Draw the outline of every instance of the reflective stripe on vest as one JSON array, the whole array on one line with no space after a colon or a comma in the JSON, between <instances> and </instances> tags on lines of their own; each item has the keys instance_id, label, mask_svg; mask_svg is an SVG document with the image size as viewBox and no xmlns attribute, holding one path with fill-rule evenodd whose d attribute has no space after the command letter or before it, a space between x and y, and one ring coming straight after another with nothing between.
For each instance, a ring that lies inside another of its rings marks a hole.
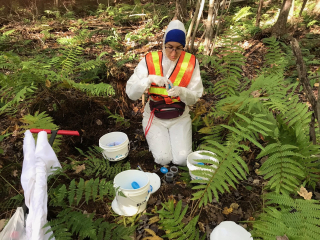
<instances>
[{"instance_id":1,"label":"reflective stripe on vest","mask_svg":"<svg viewBox=\"0 0 320 240\"><path fill-rule=\"evenodd\" d=\"M196 60L195 56L189 53L182 51L178 61L174 69L169 78L171 82L172 82L174 86L187 87L191 79L193 72L195 66ZM157 52L151 52L146 55L146 61L149 73L149 75L156 75L163 76L162 63L162 52L161 51ZM170 103L180 101L180 97L172 98L168 97L167 91L165 87L160 87L154 84L152 84L148 92L154 100L158 101L164 99L165 97L166 103ZM158 97L154 95L160 96Z\"/></svg>"},{"instance_id":2,"label":"reflective stripe on vest","mask_svg":"<svg viewBox=\"0 0 320 240\"><path fill-rule=\"evenodd\" d=\"M163 76L162 65L162 52L151 52L146 55L146 59L149 75L154 75Z\"/></svg>"}]
</instances>

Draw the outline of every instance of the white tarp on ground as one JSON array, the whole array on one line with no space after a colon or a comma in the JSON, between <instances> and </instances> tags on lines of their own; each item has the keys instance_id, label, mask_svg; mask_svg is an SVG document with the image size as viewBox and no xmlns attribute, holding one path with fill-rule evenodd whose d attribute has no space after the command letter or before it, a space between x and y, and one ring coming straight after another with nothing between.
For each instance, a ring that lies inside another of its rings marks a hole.
<instances>
[{"instance_id":1,"label":"white tarp on ground","mask_svg":"<svg viewBox=\"0 0 320 240\"><path fill-rule=\"evenodd\" d=\"M48 199L47 192L47 177L52 174L55 168L61 167L56 155L53 150L48 141L46 132L42 131L38 133L37 145L31 133L28 129L25 134L23 146L24 158L21 179L21 183L24 190L25 199L25 203L29 210L29 214L26 221L26 238L29 240L46 240L50 237L51 233L45 234L48 229L43 229L43 227L47 222L47 203Z\"/></svg>"}]
</instances>

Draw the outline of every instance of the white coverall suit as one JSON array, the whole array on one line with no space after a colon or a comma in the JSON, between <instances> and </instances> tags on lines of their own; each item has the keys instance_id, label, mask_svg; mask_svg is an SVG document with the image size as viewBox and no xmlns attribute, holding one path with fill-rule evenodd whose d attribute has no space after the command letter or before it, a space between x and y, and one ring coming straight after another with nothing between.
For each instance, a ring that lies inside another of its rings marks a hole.
<instances>
[{"instance_id":1,"label":"white coverall suit","mask_svg":"<svg viewBox=\"0 0 320 240\"><path fill-rule=\"evenodd\" d=\"M179 87L179 97L186 105L184 113L179 117L171 119L161 119L154 117L148 133L146 137L149 147L149 149L152 153L156 163L163 165L169 164L172 160L173 164L185 166L186 164L188 154L192 152L192 123L190 118L188 105L192 105L196 103L198 99L202 96L203 88L198 60L196 60L196 64L190 81L187 87ZM145 58L139 62L133 74L128 81L126 87L126 93L131 100L138 100L142 95L150 86L150 81L148 78L148 70ZM162 61L163 75L168 78L169 78L175 67L178 60L172 61L166 56L164 44L163 45L163 57ZM163 43L165 43L166 34L173 29L178 29L186 32L183 24L179 20L174 20L169 24L165 33ZM142 124L145 132L150 116L150 111L149 102L145 105Z\"/></svg>"}]
</instances>

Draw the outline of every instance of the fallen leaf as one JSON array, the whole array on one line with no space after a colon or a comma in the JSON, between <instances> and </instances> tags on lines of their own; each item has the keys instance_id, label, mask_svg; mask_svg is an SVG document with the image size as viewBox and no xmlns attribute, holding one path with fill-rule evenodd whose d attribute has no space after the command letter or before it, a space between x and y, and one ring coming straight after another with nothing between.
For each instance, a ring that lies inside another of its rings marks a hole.
<instances>
[{"instance_id":1,"label":"fallen leaf","mask_svg":"<svg viewBox=\"0 0 320 240\"><path fill-rule=\"evenodd\" d=\"M201 232L205 233L205 228L203 223L202 222L198 222L199 228Z\"/></svg>"},{"instance_id":2,"label":"fallen leaf","mask_svg":"<svg viewBox=\"0 0 320 240\"><path fill-rule=\"evenodd\" d=\"M253 184L257 184L257 186L260 182L260 180L258 179L254 179L253 182Z\"/></svg>"},{"instance_id":3,"label":"fallen leaf","mask_svg":"<svg viewBox=\"0 0 320 240\"><path fill-rule=\"evenodd\" d=\"M319 83L315 83L314 86L315 87L319 87Z\"/></svg>"},{"instance_id":4,"label":"fallen leaf","mask_svg":"<svg viewBox=\"0 0 320 240\"><path fill-rule=\"evenodd\" d=\"M47 79L45 83L45 86L48 88L52 87L51 86L51 82Z\"/></svg>"},{"instance_id":5,"label":"fallen leaf","mask_svg":"<svg viewBox=\"0 0 320 240\"><path fill-rule=\"evenodd\" d=\"M231 213L232 213L233 209L234 208L228 208L226 206L222 212L223 214L227 215Z\"/></svg>"},{"instance_id":6,"label":"fallen leaf","mask_svg":"<svg viewBox=\"0 0 320 240\"><path fill-rule=\"evenodd\" d=\"M150 225L159 221L160 220L158 216L155 216L149 219L149 223L148 224Z\"/></svg>"},{"instance_id":7,"label":"fallen leaf","mask_svg":"<svg viewBox=\"0 0 320 240\"><path fill-rule=\"evenodd\" d=\"M79 173L84 170L85 170L85 164L81 164L83 165L77 165L75 168L75 173Z\"/></svg>"},{"instance_id":8,"label":"fallen leaf","mask_svg":"<svg viewBox=\"0 0 320 240\"><path fill-rule=\"evenodd\" d=\"M278 236L277 235L276 240L289 240L289 238L285 235L283 236Z\"/></svg>"},{"instance_id":9,"label":"fallen leaf","mask_svg":"<svg viewBox=\"0 0 320 240\"><path fill-rule=\"evenodd\" d=\"M235 203L232 203L230 206L230 208L237 210L239 208L239 204Z\"/></svg>"},{"instance_id":10,"label":"fallen leaf","mask_svg":"<svg viewBox=\"0 0 320 240\"><path fill-rule=\"evenodd\" d=\"M100 126L101 124L102 126L102 121L99 119L97 119L96 122L96 124Z\"/></svg>"},{"instance_id":11,"label":"fallen leaf","mask_svg":"<svg viewBox=\"0 0 320 240\"><path fill-rule=\"evenodd\" d=\"M4 228L6 220L7 219L1 219L0 222L0 231Z\"/></svg>"},{"instance_id":12,"label":"fallen leaf","mask_svg":"<svg viewBox=\"0 0 320 240\"><path fill-rule=\"evenodd\" d=\"M142 239L143 240L162 240L164 239L160 237L156 235L156 234L153 230L149 229L144 229L145 231L151 235L153 236L149 236Z\"/></svg>"},{"instance_id":13,"label":"fallen leaf","mask_svg":"<svg viewBox=\"0 0 320 240\"><path fill-rule=\"evenodd\" d=\"M297 191L299 195L303 197L304 199L309 200L312 198L312 192L308 192L303 186L301 186L300 191L301 192Z\"/></svg>"},{"instance_id":14,"label":"fallen leaf","mask_svg":"<svg viewBox=\"0 0 320 240\"><path fill-rule=\"evenodd\" d=\"M18 176L18 170L14 170L12 173L13 176L16 177Z\"/></svg>"},{"instance_id":15,"label":"fallen leaf","mask_svg":"<svg viewBox=\"0 0 320 240\"><path fill-rule=\"evenodd\" d=\"M259 90L256 90L250 93L254 98L260 97L261 93L260 94Z\"/></svg>"}]
</instances>

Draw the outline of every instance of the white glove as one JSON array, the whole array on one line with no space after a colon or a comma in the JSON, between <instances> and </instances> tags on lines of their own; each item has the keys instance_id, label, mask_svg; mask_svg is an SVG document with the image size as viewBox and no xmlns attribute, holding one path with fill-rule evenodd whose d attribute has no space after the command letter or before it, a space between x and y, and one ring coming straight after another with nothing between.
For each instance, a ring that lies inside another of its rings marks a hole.
<instances>
[{"instance_id":1,"label":"white glove","mask_svg":"<svg viewBox=\"0 0 320 240\"><path fill-rule=\"evenodd\" d=\"M169 90L169 86L171 87L173 86L171 81L165 77L160 76L156 75L149 75L148 78L151 85L152 82L161 87L165 86L167 90L168 88Z\"/></svg>"},{"instance_id":2,"label":"white glove","mask_svg":"<svg viewBox=\"0 0 320 240\"><path fill-rule=\"evenodd\" d=\"M178 97L181 93L181 87L177 86L173 86L172 88L167 91L168 92L168 96L174 97Z\"/></svg>"}]
</instances>

